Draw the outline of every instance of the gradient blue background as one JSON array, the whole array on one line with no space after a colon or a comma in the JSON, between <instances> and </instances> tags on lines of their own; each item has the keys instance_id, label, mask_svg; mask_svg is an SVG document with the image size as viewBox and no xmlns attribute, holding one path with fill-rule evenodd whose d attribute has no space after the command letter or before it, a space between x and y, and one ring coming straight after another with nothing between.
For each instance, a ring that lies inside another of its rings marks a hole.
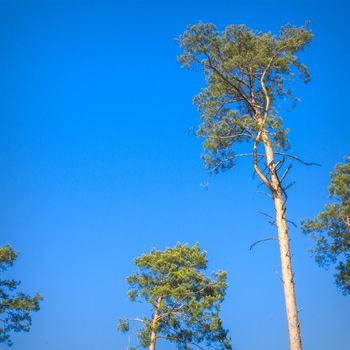
<instances>
[{"instance_id":1,"label":"gradient blue background","mask_svg":"<svg viewBox=\"0 0 350 350\"><path fill-rule=\"evenodd\" d=\"M289 218L295 221L317 214L326 202L330 171L349 151L348 83L349 79L349 5L344 1L182 1L28 1L0 0L0 116L0 244L11 243L21 254L15 266L6 276L22 279L22 289L31 293L38 291L46 296L41 311L34 315L31 333L14 335L14 350L117 350L126 348L128 338L114 331L117 319L123 316L141 316L148 308L128 303L125 277L134 270L133 258L154 247L162 249L179 241L192 244L198 241L208 251L209 271L221 268L229 272L229 288L223 313L226 327L230 329L235 350L279 350L289 348L280 273L277 242L266 242L249 251L250 244L257 239L273 235L273 229L259 211L273 212L271 203L257 192L257 182L253 180L250 160L241 160L236 170L209 179L200 159L201 142L188 134L188 128L199 123L199 116L191 100L204 84L201 74L182 70L175 58L180 52L174 40L189 24L202 20L216 23L221 30L230 23L243 23L263 31L277 31L280 25L290 22L300 25L310 18L315 35L312 47L302 56L314 77L309 85L296 84L296 93L303 100L294 111L283 112L295 155L322 163L321 168L295 166L290 177L298 182L290 191ZM297 293L304 347L308 350L349 349L350 298L342 296L334 284L333 272L320 269L307 252L313 242L297 230L291 230ZM199 185L209 180L210 184L207 192ZM175 349L163 343L159 349Z\"/></svg>"}]
</instances>

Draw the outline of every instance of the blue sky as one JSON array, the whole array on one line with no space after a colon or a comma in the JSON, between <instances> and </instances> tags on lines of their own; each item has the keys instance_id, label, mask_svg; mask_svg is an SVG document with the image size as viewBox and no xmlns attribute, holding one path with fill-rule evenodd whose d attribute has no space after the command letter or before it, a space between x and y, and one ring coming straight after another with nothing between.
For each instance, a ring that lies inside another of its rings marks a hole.
<instances>
[{"instance_id":1,"label":"blue sky","mask_svg":"<svg viewBox=\"0 0 350 350\"><path fill-rule=\"evenodd\" d=\"M349 152L348 82L349 30L348 21L349 5L344 1L207 1L33 1L1 0L0 5L0 116L0 244L11 243L21 254L15 266L7 276L22 279L21 289L31 293L39 292L46 296L41 311L34 315L32 332L13 336L15 350L124 350L128 339L114 331L117 319L123 316L141 316L148 308L128 303L125 279L134 269L133 258L154 247L162 249L180 242L199 243L208 252L209 270L224 269L229 273L229 288L223 313L225 326L230 329L235 350L286 350L288 342L277 244L268 241L249 252L250 243L275 233L259 211L274 212L271 203L258 193L249 161L241 160L235 170L209 178L200 160L201 142L187 131L200 120L191 98L205 85L201 74L182 70L175 58L180 52L174 38L183 32L187 24L203 21L213 22L221 29L232 23L244 23L255 29L277 31L280 26L288 22L300 25L310 18L315 36L312 47L302 56L314 77L309 85L296 84L296 92L302 101L291 113L284 112L285 123L291 130L290 136L293 152L305 159L321 163L323 167L315 168L295 166L291 176L298 182L290 191L288 209L290 219L295 221L315 215L326 204L330 170ZM305 350L346 350L350 341L350 299L341 295L333 283L333 272L320 269L307 252L313 242L293 228L291 233L298 305L302 307L301 318L302 336ZM209 180L209 188L206 192L199 185ZM173 346L162 344L158 348L172 350Z\"/></svg>"}]
</instances>

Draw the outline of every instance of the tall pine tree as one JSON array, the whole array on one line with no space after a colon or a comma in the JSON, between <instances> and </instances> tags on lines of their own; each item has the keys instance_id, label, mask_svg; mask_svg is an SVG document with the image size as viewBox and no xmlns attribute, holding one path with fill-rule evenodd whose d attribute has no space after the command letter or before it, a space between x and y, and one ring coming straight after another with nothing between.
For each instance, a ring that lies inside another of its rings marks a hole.
<instances>
[{"instance_id":1,"label":"tall pine tree","mask_svg":"<svg viewBox=\"0 0 350 350\"><path fill-rule=\"evenodd\" d=\"M310 77L306 66L299 61L298 53L310 44L312 37L311 31L305 26L298 27L287 25L281 28L279 34L257 32L243 25L229 25L223 32L219 32L214 24L200 23L188 27L179 40L183 53L178 60L188 69L200 70L204 73L207 85L194 99L202 120L202 124L197 131L197 135L204 138L204 152L203 156L206 166L214 173L233 168L240 157L250 157L253 161L253 169L271 196L275 210L275 223L277 227L290 343L291 350L298 350L302 349L295 293L286 212L286 176L291 166L288 161L301 159L287 152L289 145L287 137L288 130L284 127L278 107L288 100L293 104L297 100L292 94L291 83L295 74L299 74L304 81L308 82Z\"/></svg>"}]
</instances>

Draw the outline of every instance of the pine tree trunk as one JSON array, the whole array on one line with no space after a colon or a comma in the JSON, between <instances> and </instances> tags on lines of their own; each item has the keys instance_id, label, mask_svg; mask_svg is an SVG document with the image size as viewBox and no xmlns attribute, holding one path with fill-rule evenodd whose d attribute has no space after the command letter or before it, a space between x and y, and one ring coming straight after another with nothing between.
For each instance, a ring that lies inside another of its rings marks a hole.
<instances>
[{"instance_id":1,"label":"pine tree trunk","mask_svg":"<svg viewBox=\"0 0 350 350\"><path fill-rule=\"evenodd\" d=\"M162 301L162 297L160 296L159 295L157 302L155 311L154 316L152 321L151 330L151 336L149 350L155 350L156 345L157 335L156 331L158 319L159 318L160 306Z\"/></svg>"},{"instance_id":2,"label":"pine tree trunk","mask_svg":"<svg viewBox=\"0 0 350 350\"><path fill-rule=\"evenodd\" d=\"M155 350L156 340L156 333L153 329L151 335L151 341L150 345L149 350Z\"/></svg>"},{"instance_id":3,"label":"pine tree trunk","mask_svg":"<svg viewBox=\"0 0 350 350\"><path fill-rule=\"evenodd\" d=\"M281 185L279 181L277 173L275 171L276 164L274 158L274 153L267 131L262 131L262 138L265 148L266 159L269 171L270 171L270 180L271 190L274 202L279 243L283 285L288 326L290 350L301 350L302 348L299 324L298 313L296 303L291 257L289 241L288 229L285 216L285 210Z\"/></svg>"},{"instance_id":4,"label":"pine tree trunk","mask_svg":"<svg viewBox=\"0 0 350 350\"><path fill-rule=\"evenodd\" d=\"M288 230L285 217L284 216L283 200L281 192L279 190L274 199L276 214L276 221L280 250L280 254L282 273L282 278L284 290L285 302L288 325L290 348L292 350L302 350L299 324L294 285L289 241Z\"/></svg>"}]
</instances>

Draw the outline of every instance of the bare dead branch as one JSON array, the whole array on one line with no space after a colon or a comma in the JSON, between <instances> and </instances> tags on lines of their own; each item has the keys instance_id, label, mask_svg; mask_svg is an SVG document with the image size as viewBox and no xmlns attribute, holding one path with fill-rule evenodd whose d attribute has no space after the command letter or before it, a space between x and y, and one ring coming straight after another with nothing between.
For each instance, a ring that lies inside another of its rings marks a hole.
<instances>
[{"instance_id":1,"label":"bare dead branch","mask_svg":"<svg viewBox=\"0 0 350 350\"><path fill-rule=\"evenodd\" d=\"M260 243L266 241L274 240L278 240L278 238L274 237L266 237L268 238L264 238L257 241L252 244L249 249L251 251L254 247L255 246Z\"/></svg>"},{"instance_id":2,"label":"bare dead branch","mask_svg":"<svg viewBox=\"0 0 350 350\"><path fill-rule=\"evenodd\" d=\"M274 219L276 218L271 215L267 213L260 211L259 212L259 213L273 220L276 220Z\"/></svg>"},{"instance_id":3,"label":"bare dead branch","mask_svg":"<svg viewBox=\"0 0 350 350\"><path fill-rule=\"evenodd\" d=\"M286 153L280 152L275 152L277 151L273 152L278 155L285 156L283 157L288 157L298 161L307 166L315 165L316 166L322 166L318 163L312 162L306 162L299 158L299 157Z\"/></svg>"},{"instance_id":4,"label":"bare dead branch","mask_svg":"<svg viewBox=\"0 0 350 350\"><path fill-rule=\"evenodd\" d=\"M290 164L285 171L282 176L280 180L281 185L282 184L285 178L289 172L292 167L292 164Z\"/></svg>"},{"instance_id":5,"label":"bare dead branch","mask_svg":"<svg viewBox=\"0 0 350 350\"><path fill-rule=\"evenodd\" d=\"M283 188L283 191L285 191L291 187L297 182L295 181L291 182L290 184Z\"/></svg>"},{"instance_id":6,"label":"bare dead branch","mask_svg":"<svg viewBox=\"0 0 350 350\"><path fill-rule=\"evenodd\" d=\"M297 228L297 224L290 220L285 219L287 223L293 224L292 225L296 228Z\"/></svg>"}]
</instances>

